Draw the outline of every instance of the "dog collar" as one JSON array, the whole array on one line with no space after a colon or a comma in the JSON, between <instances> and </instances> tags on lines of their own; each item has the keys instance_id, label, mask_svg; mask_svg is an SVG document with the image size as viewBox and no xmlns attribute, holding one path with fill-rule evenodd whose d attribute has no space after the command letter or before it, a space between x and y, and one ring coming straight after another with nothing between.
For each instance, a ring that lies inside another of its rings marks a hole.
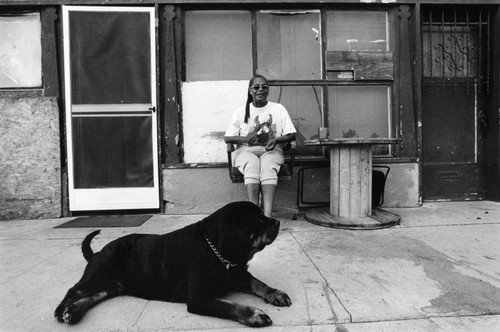
<instances>
[{"instance_id":1,"label":"dog collar","mask_svg":"<svg viewBox=\"0 0 500 332\"><path fill-rule=\"evenodd\" d=\"M226 270L229 270L229 268L233 268L237 266L237 264L234 264L224 258L219 252L215 246L209 239L207 235L205 235L205 238L210 247L215 254L218 258L225 266Z\"/></svg>"}]
</instances>

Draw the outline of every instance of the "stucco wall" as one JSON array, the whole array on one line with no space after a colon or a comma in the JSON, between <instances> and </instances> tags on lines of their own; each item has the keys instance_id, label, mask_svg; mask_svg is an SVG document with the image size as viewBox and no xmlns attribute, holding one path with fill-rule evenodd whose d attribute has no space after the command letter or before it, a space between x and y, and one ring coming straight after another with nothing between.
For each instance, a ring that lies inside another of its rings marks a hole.
<instances>
[{"instance_id":1,"label":"stucco wall","mask_svg":"<svg viewBox=\"0 0 500 332\"><path fill-rule=\"evenodd\" d=\"M61 176L59 112L56 98L32 97L27 98L1 97L0 102L0 140L1 144L0 155L0 220L19 219L53 218L61 216Z\"/></svg>"},{"instance_id":2,"label":"stucco wall","mask_svg":"<svg viewBox=\"0 0 500 332\"><path fill-rule=\"evenodd\" d=\"M232 184L227 173L227 168L187 168L183 169L163 169L163 192L166 203L166 214L203 214L210 213L228 202L240 200L246 200L246 193L243 184ZM419 205L418 165L413 163L390 164L390 171L385 189L384 207L414 207ZM279 182L276 198L275 207L277 211L289 211L297 208L297 169L296 167L292 181ZM318 181L328 183L328 175Z\"/></svg>"}]
</instances>

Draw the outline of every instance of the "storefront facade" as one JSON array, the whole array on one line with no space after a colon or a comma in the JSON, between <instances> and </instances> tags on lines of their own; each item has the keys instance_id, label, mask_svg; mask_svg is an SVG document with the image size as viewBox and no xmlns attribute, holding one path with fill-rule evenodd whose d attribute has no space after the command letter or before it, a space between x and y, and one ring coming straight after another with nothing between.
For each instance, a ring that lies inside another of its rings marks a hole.
<instances>
[{"instance_id":1,"label":"storefront facade","mask_svg":"<svg viewBox=\"0 0 500 332\"><path fill-rule=\"evenodd\" d=\"M0 10L1 39L0 94L2 161L1 219L54 217L97 211L149 209L165 213L209 213L225 202L246 198L242 185L232 184L227 174L227 157L223 136L233 110L245 102L248 80L257 73L270 79L270 99L285 105L298 131L296 168L324 165L328 153L322 148L304 146L304 140L317 138L319 127L327 127L330 137L399 137L402 144L375 146L373 163L391 167L386 187L384 205L394 207L420 206L422 201L500 199L500 145L499 122L500 92L500 10L498 1L307 1L300 2L248 1L116 1L104 4L98 1L49 1L41 7L36 1L3 1ZM294 208L297 194L296 175L292 181L280 183L276 205ZM328 184L328 174L318 169L315 182Z\"/></svg>"}]
</instances>

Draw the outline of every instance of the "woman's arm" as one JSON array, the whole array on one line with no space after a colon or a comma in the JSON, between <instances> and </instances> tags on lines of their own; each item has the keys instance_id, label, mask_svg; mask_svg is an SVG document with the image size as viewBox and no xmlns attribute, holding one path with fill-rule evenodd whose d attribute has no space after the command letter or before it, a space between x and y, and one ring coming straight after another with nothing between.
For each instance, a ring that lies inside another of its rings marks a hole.
<instances>
[{"instance_id":1,"label":"woman's arm","mask_svg":"<svg viewBox=\"0 0 500 332\"><path fill-rule=\"evenodd\" d=\"M273 139L268 142L266 146L266 150L269 151L274 149L276 145L276 144L285 143L292 141L296 139L296 133L291 133Z\"/></svg>"},{"instance_id":2,"label":"woman's arm","mask_svg":"<svg viewBox=\"0 0 500 332\"><path fill-rule=\"evenodd\" d=\"M246 136L224 136L224 139L226 143L239 144L246 144L244 143L250 144L254 143L257 139L257 135L253 133L250 133Z\"/></svg>"}]
</instances>

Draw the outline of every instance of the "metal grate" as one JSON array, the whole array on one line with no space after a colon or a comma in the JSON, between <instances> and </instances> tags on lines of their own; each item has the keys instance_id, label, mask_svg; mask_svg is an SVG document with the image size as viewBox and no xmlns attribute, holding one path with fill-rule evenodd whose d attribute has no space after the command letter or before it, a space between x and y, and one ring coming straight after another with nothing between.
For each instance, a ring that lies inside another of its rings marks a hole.
<instances>
[{"instance_id":1,"label":"metal grate","mask_svg":"<svg viewBox=\"0 0 500 332\"><path fill-rule=\"evenodd\" d=\"M490 14L487 10L451 8L427 8L422 10L421 22L422 26L422 57L423 63L422 76L427 83L433 83L442 85L453 84L465 84L468 89L476 85L480 90L483 85L489 92L490 44Z\"/></svg>"}]
</instances>

